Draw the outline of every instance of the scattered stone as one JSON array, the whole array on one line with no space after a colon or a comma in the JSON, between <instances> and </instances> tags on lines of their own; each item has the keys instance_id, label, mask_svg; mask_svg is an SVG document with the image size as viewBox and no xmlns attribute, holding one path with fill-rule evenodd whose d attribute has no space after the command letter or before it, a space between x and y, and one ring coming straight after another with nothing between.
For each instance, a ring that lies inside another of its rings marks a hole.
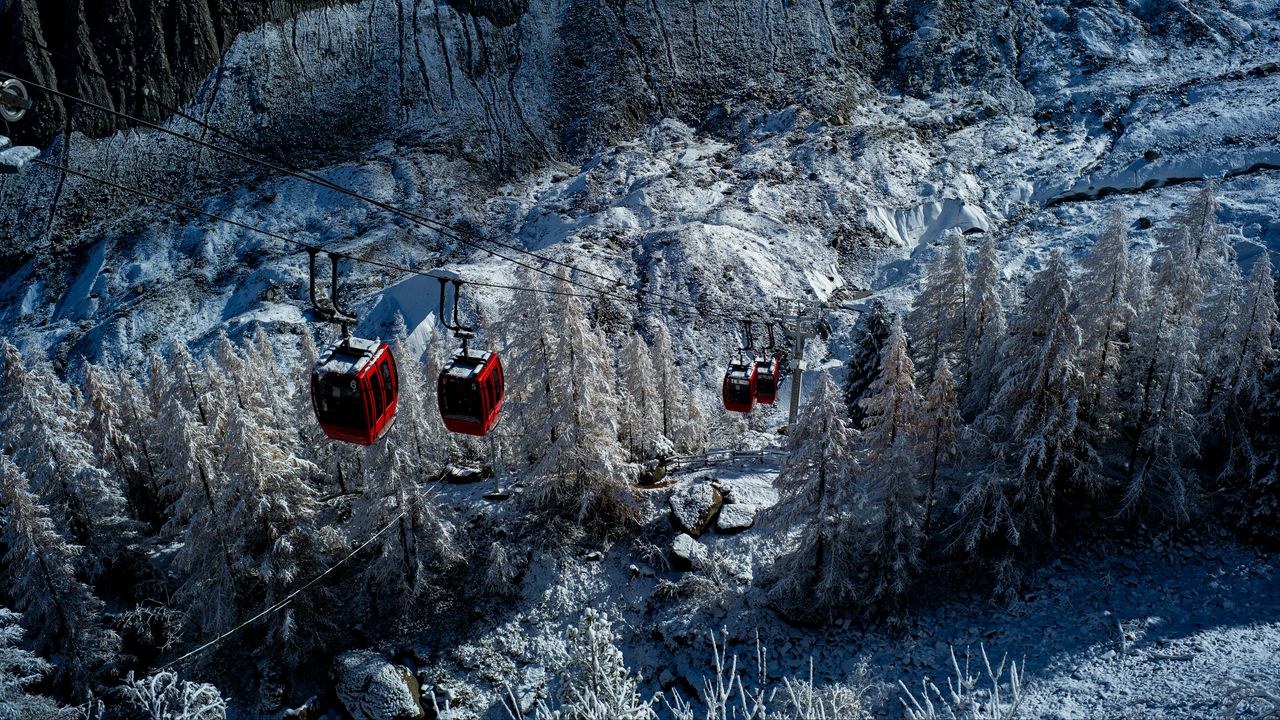
<instances>
[{"instance_id":1,"label":"scattered stone","mask_svg":"<svg viewBox=\"0 0 1280 720\"><path fill-rule=\"evenodd\" d=\"M691 570L696 565L705 562L709 556L707 548L687 533L681 533L674 541L672 547L672 567L679 570Z\"/></svg>"},{"instance_id":2,"label":"scattered stone","mask_svg":"<svg viewBox=\"0 0 1280 720\"><path fill-rule=\"evenodd\" d=\"M759 508L767 508L777 503L778 495L769 477L745 477L725 480L721 480L719 484L727 504L738 504L753 505Z\"/></svg>"},{"instance_id":3,"label":"scattered stone","mask_svg":"<svg viewBox=\"0 0 1280 720\"><path fill-rule=\"evenodd\" d=\"M585 554L585 559L590 562L597 562L603 559L603 554L599 551L592 551Z\"/></svg>"},{"instance_id":4,"label":"scattered stone","mask_svg":"<svg viewBox=\"0 0 1280 720\"><path fill-rule=\"evenodd\" d=\"M473 466L463 466L448 464L440 475L439 480L446 483L457 484L466 484L478 482L492 477L492 471L489 467Z\"/></svg>"},{"instance_id":5,"label":"scattered stone","mask_svg":"<svg viewBox=\"0 0 1280 720\"><path fill-rule=\"evenodd\" d=\"M717 529L723 533L736 533L748 529L754 525L757 512L756 506L745 504L729 504L722 507L720 511L717 523Z\"/></svg>"},{"instance_id":6,"label":"scattered stone","mask_svg":"<svg viewBox=\"0 0 1280 720\"><path fill-rule=\"evenodd\" d=\"M672 516L677 528L694 537L699 536L709 528L720 510L723 498L719 490L709 483L699 482L679 488L672 493L669 503L672 511Z\"/></svg>"},{"instance_id":7,"label":"scattered stone","mask_svg":"<svg viewBox=\"0 0 1280 720\"><path fill-rule=\"evenodd\" d=\"M1117 654L1115 650L1109 650L1101 655L1101 659L1106 660L1110 660L1115 658Z\"/></svg>"},{"instance_id":8,"label":"scattered stone","mask_svg":"<svg viewBox=\"0 0 1280 720\"><path fill-rule=\"evenodd\" d=\"M425 711L421 703L419 682L407 668L392 663L382 655L371 651L363 650L344 653L335 659L334 671L336 695L354 720L417 720L425 717Z\"/></svg>"}]
</instances>

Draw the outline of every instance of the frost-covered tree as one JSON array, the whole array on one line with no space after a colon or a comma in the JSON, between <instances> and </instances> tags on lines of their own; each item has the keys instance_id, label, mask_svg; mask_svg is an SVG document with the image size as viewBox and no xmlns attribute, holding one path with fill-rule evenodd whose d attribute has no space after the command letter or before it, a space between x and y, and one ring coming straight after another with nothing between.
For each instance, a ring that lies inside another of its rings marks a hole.
<instances>
[{"instance_id":1,"label":"frost-covered tree","mask_svg":"<svg viewBox=\"0 0 1280 720\"><path fill-rule=\"evenodd\" d=\"M1118 420L1117 389L1118 372L1123 354L1127 346L1129 329L1136 317L1137 311L1133 304L1133 271L1125 218L1118 210L1111 215L1099 240L1082 261L1082 273L1076 293L1077 315L1083 338L1081 363L1086 387L1086 409L1093 422L1112 428Z\"/></svg>"},{"instance_id":2,"label":"frost-covered tree","mask_svg":"<svg viewBox=\"0 0 1280 720\"><path fill-rule=\"evenodd\" d=\"M979 249L970 284L962 357L960 367L966 390L963 409L971 415L977 415L985 409L992 396L999 377L999 348L1006 332L1000 259L994 235L988 235Z\"/></svg>"},{"instance_id":3,"label":"frost-covered tree","mask_svg":"<svg viewBox=\"0 0 1280 720\"><path fill-rule=\"evenodd\" d=\"M627 455L618 438L619 401L613 354L603 333L590 325L584 306L562 273L555 286L562 293L552 296L558 328L551 364L547 369L549 384L554 390L544 401L549 412L539 423L524 427L526 455L542 454L528 470L532 491L526 494L540 510L604 532L636 520L638 509L631 484L635 469L627 460Z\"/></svg>"},{"instance_id":4,"label":"frost-covered tree","mask_svg":"<svg viewBox=\"0 0 1280 720\"><path fill-rule=\"evenodd\" d=\"M619 360L619 376L622 394L622 438L633 459L639 461L670 452L672 444L662 431L662 405L659 398L661 391L658 385L650 349L638 333L632 333L625 342Z\"/></svg>"},{"instance_id":5,"label":"frost-covered tree","mask_svg":"<svg viewBox=\"0 0 1280 720\"><path fill-rule=\"evenodd\" d=\"M683 382L675 362L671 336L665 324L657 321L651 348L655 382L659 392L658 401L661 408L661 431L676 451L687 453L698 452L705 448L707 440L707 429L706 422L689 387Z\"/></svg>"},{"instance_id":6,"label":"frost-covered tree","mask_svg":"<svg viewBox=\"0 0 1280 720\"><path fill-rule=\"evenodd\" d=\"M925 510L922 532L924 542L929 539L934 507L938 499L938 479L948 465L959 458L961 451L961 433L965 427L957 403L957 391L949 364L944 358L939 365L921 406L919 426L919 456L924 464L924 480L926 487L924 506Z\"/></svg>"},{"instance_id":7,"label":"frost-covered tree","mask_svg":"<svg viewBox=\"0 0 1280 720\"><path fill-rule=\"evenodd\" d=\"M147 478L141 465L141 454L139 446L127 430L127 423L122 413L125 408L119 402L121 390L101 368L91 364L85 366L83 387L86 412L86 433L93 445L95 463L99 467L115 474L126 490L125 498L135 519L156 523L158 519L159 498L152 478Z\"/></svg>"},{"instance_id":8,"label":"frost-covered tree","mask_svg":"<svg viewBox=\"0 0 1280 720\"><path fill-rule=\"evenodd\" d=\"M22 360L13 346L5 344L6 363L20 383L14 405L8 409L7 420L12 423L7 433L13 453L13 460L23 471L63 528L68 528L77 543L87 546L97 559L107 558L119 547L124 523L124 499L108 474L97 467L92 446L85 439L83 420L74 406L71 392L47 366L22 371Z\"/></svg>"},{"instance_id":9,"label":"frost-covered tree","mask_svg":"<svg viewBox=\"0 0 1280 720\"><path fill-rule=\"evenodd\" d=\"M51 720L71 717L70 711L60 707L49 698L27 692L31 686L38 683L54 669L47 661L22 647L23 630L20 625L21 616L6 608L0 607L0 720Z\"/></svg>"},{"instance_id":10,"label":"frost-covered tree","mask_svg":"<svg viewBox=\"0 0 1280 720\"><path fill-rule=\"evenodd\" d=\"M657 717L656 709L657 697L645 698L641 696L639 688L642 678L629 671L618 645L618 638L606 613L587 608L579 627L569 629L568 648L569 663L560 693L560 705L556 717L566 720L651 720Z\"/></svg>"},{"instance_id":11,"label":"frost-covered tree","mask_svg":"<svg viewBox=\"0 0 1280 720\"><path fill-rule=\"evenodd\" d=\"M872 521L869 530L866 560L869 567L871 595L878 602L893 602L903 594L920 567L920 554L923 542L922 525L924 513L920 503L919 470L917 443L921 428L921 399L915 385L915 368L909 356L907 338L900 319L895 318L882 353L879 376L861 402L864 413L862 440L862 463L866 473ZM939 374L947 362L944 356L939 359Z\"/></svg>"},{"instance_id":12,"label":"frost-covered tree","mask_svg":"<svg viewBox=\"0 0 1280 720\"><path fill-rule=\"evenodd\" d=\"M969 306L969 288L965 242L962 233L951 233L941 251L936 254L928 266L924 287L914 300L907 322L912 336L919 339L916 351L921 359L921 368L930 379L939 361L944 355L955 359L963 352Z\"/></svg>"},{"instance_id":13,"label":"frost-covered tree","mask_svg":"<svg viewBox=\"0 0 1280 720\"><path fill-rule=\"evenodd\" d=\"M888 310L882 300L876 298L872 302L868 311L859 318L855 327L850 356L845 365L846 371L844 390L850 418L855 427L860 426L864 415L860 402L880 374L881 355L885 344L888 340L896 314Z\"/></svg>"},{"instance_id":14,"label":"frost-covered tree","mask_svg":"<svg viewBox=\"0 0 1280 720\"><path fill-rule=\"evenodd\" d=\"M115 402L118 409L123 432L134 441L136 450L133 464L155 499L160 496L159 468L157 464L157 447L154 437L156 430L164 426L156 425L159 421L147 395L138 380L127 374L122 374L117 385Z\"/></svg>"},{"instance_id":15,"label":"frost-covered tree","mask_svg":"<svg viewBox=\"0 0 1280 720\"><path fill-rule=\"evenodd\" d=\"M1256 476L1264 454L1254 443L1248 428L1250 416L1262 404L1267 371L1276 356L1275 339L1279 330L1275 283L1268 250L1262 249L1252 269L1238 313L1238 320L1220 343L1218 354L1223 358L1221 370L1207 385L1204 402L1206 409L1202 435L1209 444L1225 447L1228 456L1220 474L1223 480L1235 477L1247 482Z\"/></svg>"},{"instance_id":16,"label":"frost-covered tree","mask_svg":"<svg viewBox=\"0 0 1280 720\"><path fill-rule=\"evenodd\" d=\"M504 424L522 439L528 439L533 442L522 442L512 448L521 456L515 459L518 466L536 463L543 455L542 443L557 440L559 429L550 421L556 394L552 384L552 369L560 360L556 357L557 333L546 296L539 291L545 289L544 283L536 276L525 274L521 279L534 291L512 304L500 331L505 340L504 363L507 396L504 402Z\"/></svg>"},{"instance_id":17,"label":"frost-covered tree","mask_svg":"<svg viewBox=\"0 0 1280 720\"><path fill-rule=\"evenodd\" d=\"M162 483L168 503L168 520L164 529L167 536L183 540L173 563L181 574L177 596L193 623L202 630L213 631L230 626L237 617L235 563L231 550L233 540L226 516L226 481L214 460L211 441L206 430L191 411L182 406L177 396L170 396L163 414L168 418L161 440Z\"/></svg>"},{"instance_id":18,"label":"frost-covered tree","mask_svg":"<svg viewBox=\"0 0 1280 720\"><path fill-rule=\"evenodd\" d=\"M1189 233L1184 230L1169 237L1158 253L1153 269L1156 295L1138 319L1132 341L1133 349L1127 367L1128 382L1126 419L1133 442L1126 470L1128 476L1121 507L1131 512L1142 506L1156 508L1178 520L1189 519L1199 482L1191 461L1198 454L1196 412L1201 395L1202 378L1199 373L1198 322L1197 310L1204 293L1204 277L1195 257Z\"/></svg>"},{"instance_id":19,"label":"frost-covered tree","mask_svg":"<svg viewBox=\"0 0 1280 720\"><path fill-rule=\"evenodd\" d=\"M119 645L119 638L101 625L102 603L78 577L77 568L81 548L68 542L57 532L46 508L32 491L25 475L6 455L0 454L0 528L0 545L6 548L3 565L13 599L28 628L32 630L37 648L49 653L63 681L79 690L87 688L97 671L113 659Z\"/></svg>"},{"instance_id":20,"label":"frost-covered tree","mask_svg":"<svg viewBox=\"0 0 1280 720\"><path fill-rule=\"evenodd\" d=\"M409 349L408 330L402 315L397 314L393 327L393 344L395 349L399 376L399 394L397 406L397 420L390 433L400 446L410 452L416 468L427 475L438 474L456 451L456 447L438 416L436 394L436 381L443 366L443 352L438 334L432 332L427 340L425 361L417 356Z\"/></svg>"},{"instance_id":21,"label":"frost-covered tree","mask_svg":"<svg viewBox=\"0 0 1280 720\"><path fill-rule=\"evenodd\" d=\"M1067 488L1090 491L1096 487L1096 454L1092 431L1082 419L1085 374L1079 365L1082 337L1071 311L1073 290L1070 272L1061 251L1055 251L1044 268L1028 282L1025 302L1011 322L1010 332L1000 351L1005 360L999 386L989 410L980 420L999 456L1008 464L1018 481L1017 506L1024 534L1037 530L1052 535L1056 526L1056 499Z\"/></svg>"},{"instance_id":22,"label":"frost-covered tree","mask_svg":"<svg viewBox=\"0 0 1280 720\"><path fill-rule=\"evenodd\" d=\"M429 489L423 483L422 465L408 447L403 446L403 436L389 436L366 452L366 465L373 471L367 474L364 491L354 507L352 531L356 537L368 538L394 520L396 528L390 532L394 541L382 543L372 561L365 565L366 577L374 596L393 598L403 605L418 596L426 586L434 568L443 568L462 560L456 528L439 513Z\"/></svg>"},{"instance_id":23,"label":"frost-covered tree","mask_svg":"<svg viewBox=\"0 0 1280 720\"><path fill-rule=\"evenodd\" d=\"M315 466L292 454L258 426L255 416L249 410L234 408L231 413L226 440L224 470L227 480L224 503L233 559L240 574L254 589L251 595L260 596L268 603L276 602L341 544L336 532L318 525L316 515L319 509L315 491L307 481ZM296 599L289 607L268 617L268 638L286 652L303 642L300 632L314 632L321 617L314 607L323 594L317 593Z\"/></svg>"},{"instance_id":24,"label":"frost-covered tree","mask_svg":"<svg viewBox=\"0 0 1280 720\"><path fill-rule=\"evenodd\" d=\"M844 399L828 371L823 370L809 400L788 434L790 453L775 481L780 500L768 513L786 536L795 538L794 550L779 560L775 572L777 580L771 592L773 599L787 609L810 609L821 613L839 607L856 597L855 573L861 556L855 545L858 528L857 512L863 503L862 490L855 485L857 433L847 421Z\"/></svg>"}]
</instances>

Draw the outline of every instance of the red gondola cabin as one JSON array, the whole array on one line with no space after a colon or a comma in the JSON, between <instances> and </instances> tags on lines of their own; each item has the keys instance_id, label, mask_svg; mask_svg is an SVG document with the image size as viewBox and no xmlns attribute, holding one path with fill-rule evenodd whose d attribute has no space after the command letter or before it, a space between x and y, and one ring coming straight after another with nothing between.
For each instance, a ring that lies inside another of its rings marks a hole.
<instances>
[{"instance_id":1,"label":"red gondola cabin","mask_svg":"<svg viewBox=\"0 0 1280 720\"><path fill-rule=\"evenodd\" d=\"M363 445L373 445L390 427L397 411L398 393L398 375L395 361L387 344L358 338L348 338L324 352L313 371L311 383L313 405L318 422L325 433L331 439Z\"/></svg>"},{"instance_id":2,"label":"red gondola cabin","mask_svg":"<svg viewBox=\"0 0 1280 720\"><path fill-rule=\"evenodd\" d=\"M779 364L777 358L757 358L755 362L756 377L755 398L760 404L774 404L777 395L779 374Z\"/></svg>"},{"instance_id":3,"label":"red gondola cabin","mask_svg":"<svg viewBox=\"0 0 1280 720\"><path fill-rule=\"evenodd\" d=\"M484 352L477 354L466 353L457 355L445 366L439 377L437 394L440 412L446 428L452 432L477 436L484 436L496 425L502 408L504 395L504 378L502 365L497 353Z\"/></svg>"},{"instance_id":4,"label":"red gondola cabin","mask_svg":"<svg viewBox=\"0 0 1280 720\"><path fill-rule=\"evenodd\" d=\"M750 412L754 406L756 399L757 376L755 362L749 362L745 364L731 363L726 373L723 384L723 401L725 409L736 412Z\"/></svg>"}]
</instances>

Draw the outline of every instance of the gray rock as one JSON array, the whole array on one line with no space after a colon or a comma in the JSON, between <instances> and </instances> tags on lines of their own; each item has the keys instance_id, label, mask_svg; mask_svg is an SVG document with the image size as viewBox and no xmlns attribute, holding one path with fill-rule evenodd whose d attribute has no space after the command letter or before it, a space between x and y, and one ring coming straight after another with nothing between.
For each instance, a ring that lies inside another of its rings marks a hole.
<instances>
[{"instance_id":1,"label":"gray rock","mask_svg":"<svg viewBox=\"0 0 1280 720\"><path fill-rule=\"evenodd\" d=\"M417 720L425 717L426 713L421 703L419 682L407 668L392 663L382 655L371 651L362 650L348 652L338 656L334 663L335 691L350 716L356 720Z\"/></svg>"},{"instance_id":2,"label":"gray rock","mask_svg":"<svg viewBox=\"0 0 1280 720\"><path fill-rule=\"evenodd\" d=\"M722 506L717 523L717 529L723 533L734 533L743 531L753 526L755 521L757 510L756 505L740 504L731 504Z\"/></svg>"},{"instance_id":3,"label":"gray rock","mask_svg":"<svg viewBox=\"0 0 1280 720\"><path fill-rule=\"evenodd\" d=\"M672 494L669 501L674 522L677 528L694 537L699 536L709 528L714 521L723 503L723 498L719 490L709 483L699 482L678 488Z\"/></svg>"},{"instance_id":4,"label":"gray rock","mask_svg":"<svg viewBox=\"0 0 1280 720\"><path fill-rule=\"evenodd\" d=\"M674 541L672 547L672 567L679 570L691 570L694 566L705 562L708 557L708 552L707 548L687 533L681 533Z\"/></svg>"}]
</instances>

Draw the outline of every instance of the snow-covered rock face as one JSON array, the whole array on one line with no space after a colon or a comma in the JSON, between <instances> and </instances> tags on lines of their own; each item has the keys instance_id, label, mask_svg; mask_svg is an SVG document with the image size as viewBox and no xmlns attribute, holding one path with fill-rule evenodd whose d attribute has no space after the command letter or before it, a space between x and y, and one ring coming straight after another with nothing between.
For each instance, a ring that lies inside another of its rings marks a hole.
<instances>
[{"instance_id":1,"label":"snow-covered rock face","mask_svg":"<svg viewBox=\"0 0 1280 720\"><path fill-rule=\"evenodd\" d=\"M406 668L390 663L385 657L370 651L352 651L335 658L334 669L337 695L350 715L357 720L415 720L426 716L420 699L418 681Z\"/></svg>"}]
</instances>

